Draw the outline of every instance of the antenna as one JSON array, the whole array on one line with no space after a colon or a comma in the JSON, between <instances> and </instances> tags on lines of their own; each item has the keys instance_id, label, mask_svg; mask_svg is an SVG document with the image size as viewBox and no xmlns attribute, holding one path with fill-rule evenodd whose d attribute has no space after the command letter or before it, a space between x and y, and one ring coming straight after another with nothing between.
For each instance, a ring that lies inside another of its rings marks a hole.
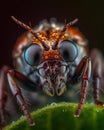
<instances>
[{"instance_id":1,"label":"antenna","mask_svg":"<svg viewBox=\"0 0 104 130\"><path fill-rule=\"evenodd\" d=\"M20 21L13 16L10 17L14 20L12 21L14 21L19 25L30 32L30 33L34 35L34 38L35 36L37 40L38 39L46 51L47 51L51 48L43 41L42 40L37 34L38 33L35 33L33 29L29 26Z\"/></svg>"},{"instance_id":2,"label":"antenna","mask_svg":"<svg viewBox=\"0 0 104 130\"><path fill-rule=\"evenodd\" d=\"M57 49L57 46L59 41L63 34L67 29L69 27L75 24L78 20L77 18L67 24L65 24L65 25L60 33L59 37L58 38L52 47L53 50Z\"/></svg>"}]
</instances>

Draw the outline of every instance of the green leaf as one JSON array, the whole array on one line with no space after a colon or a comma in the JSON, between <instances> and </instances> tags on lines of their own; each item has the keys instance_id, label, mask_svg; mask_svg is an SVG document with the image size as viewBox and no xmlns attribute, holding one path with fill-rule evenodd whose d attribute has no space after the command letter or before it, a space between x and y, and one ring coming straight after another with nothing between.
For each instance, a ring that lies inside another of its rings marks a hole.
<instances>
[{"instance_id":1,"label":"green leaf","mask_svg":"<svg viewBox=\"0 0 104 130\"><path fill-rule=\"evenodd\" d=\"M32 113L32 116L35 121L35 126L29 126L29 125L25 117L20 118L18 121L12 123L3 130L95 130L104 129L104 121L103 123L104 117L104 109L103 107L99 107L92 104L88 104L84 105L84 107L80 116L81 117L74 117L74 113L77 108L77 104L74 104L63 103L59 104L54 104L43 108L38 110L37 111Z\"/></svg>"}]
</instances>

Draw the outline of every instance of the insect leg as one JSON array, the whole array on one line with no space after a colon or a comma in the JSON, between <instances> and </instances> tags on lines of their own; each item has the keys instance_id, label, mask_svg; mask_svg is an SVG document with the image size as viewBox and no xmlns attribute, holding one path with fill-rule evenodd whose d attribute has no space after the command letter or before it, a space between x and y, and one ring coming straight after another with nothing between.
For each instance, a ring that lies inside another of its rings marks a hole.
<instances>
[{"instance_id":1,"label":"insect leg","mask_svg":"<svg viewBox=\"0 0 104 130\"><path fill-rule=\"evenodd\" d=\"M20 87L26 89L30 91L30 90L32 91L36 91L41 89L41 87L39 85L38 80L37 83L32 81L22 74L14 70L9 70L7 74L8 81L10 86L10 88L14 96L16 96L17 100L21 106L22 109L28 120L30 125L33 125L34 123L34 122L31 117L30 113L28 109L25 101L23 96L22 95L20 88ZM21 85L18 85L18 81L20 84Z\"/></svg>"},{"instance_id":2,"label":"insect leg","mask_svg":"<svg viewBox=\"0 0 104 130\"><path fill-rule=\"evenodd\" d=\"M5 126L6 121L5 117L6 119L5 114L5 109L6 101L8 94L7 95L8 91L8 89L7 85L8 86L7 82L9 82L10 88L12 92L13 95L16 96L16 97L24 112L30 124L31 125L35 124L34 123L30 115L30 113L28 109L23 96L22 95L20 88L19 88L17 80L21 82L23 85L20 86L20 87L24 85L25 87L23 88L25 88L32 91L34 90L35 91L40 90L39 83L33 82L25 76L18 72L10 69L8 66L4 66L2 70L1 69L0 78L0 127L1 129L4 125ZM37 88L38 85L38 90Z\"/></svg>"},{"instance_id":3,"label":"insect leg","mask_svg":"<svg viewBox=\"0 0 104 130\"><path fill-rule=\"evenodd\" d=\"M5 75L7 71L8 68L5 66L1 69L0 78L0 127L1 129L4 125L5 127L6 122L5 111L5 106L7 99L6 101L7 97L6 84L7 82L6 75Z\"/></svg>"},{"instance_id":4,"label":"insect leg","mask_svg":"<svg viewBox=\"0 0 104 130\"><path fill-rule=\"evenodd\" d=\"M75 113L75 116L79 116L81 112L82 108L86 98L86 92L88 85L88 79L90 78L91 74L91 59L88 57L84 57L80 63L79 64L77 68L73 77L72 78L72 79L76 80L73 78L76 78L77 77L78 79L78 74L80 76L82 72L82 78L81 76L82 80L81 78L82 82L81 84L83 85L81 87L80 100L78 107Z\"/></svg>"},{"instance_id":5,"label":"insect leg","mask_svg":"<svg viewBox=\"0 0 104 130\"><path fill-rule=\"evenodd\" d=\"M95 104L98 105L104 106L104 102L99 101L99 91L101 83L101 81L103 70L102 65L103 65L102 61L103 62L102 56L100 52L96 49L92 50L91 56L93 63L92 61L93 65L92 63L93 77L93 86L94 100Z\"/></svg>"}]
</instances>

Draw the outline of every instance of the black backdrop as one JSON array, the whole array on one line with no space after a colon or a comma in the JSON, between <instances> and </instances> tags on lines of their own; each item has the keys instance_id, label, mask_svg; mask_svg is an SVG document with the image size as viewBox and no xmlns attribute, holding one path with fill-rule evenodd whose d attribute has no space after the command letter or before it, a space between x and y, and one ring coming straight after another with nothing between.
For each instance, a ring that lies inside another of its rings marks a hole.
<instances>
[{"instance_id":1,"label":"black backdrop","mask_svg":"<svg viewBox=\"0 0 104 130\"><path fill-rule=\"evenodd\" d=\"M104 52L104 39L103 41L104 35L104 5L103 0L59 0L61 1L56 0L44 1L46 0L39 1L41 0L13 0L15 1L7 0L9 1L3 0L5 1L0 1L0 69L4 64L11 65L12 63L12 59L11 57L13 46L16 40L24 31L24 29L20 28L11 20L10 16L13 15L22 21L23 21L28 24L30 21L32 25L36 24L41 20L45 18L49 19L51 17L56 17L59 21L64 22L65 18L68 21L72 20L75 18L79 18L78 26L80 29L86 36L89 41L90 48L94 48L95 47L99 49L103 52Z\"/></svg>"}]
</instances>

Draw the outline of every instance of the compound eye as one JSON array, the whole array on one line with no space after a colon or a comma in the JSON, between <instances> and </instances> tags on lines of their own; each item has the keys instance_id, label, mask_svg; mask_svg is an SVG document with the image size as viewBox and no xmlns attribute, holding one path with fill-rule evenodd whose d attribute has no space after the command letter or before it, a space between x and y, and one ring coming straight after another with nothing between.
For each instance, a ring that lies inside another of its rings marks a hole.
<instances>
[{"instance_id":1,"label":"compound eye","mask_svg":"<svg viewBox=\"0 0 104 130\"><path fill-rule=\"evenodd\" d=\"M67 40L65 40L61 42L59 46L59 49L60 53L66 62L71 62L75 60L75 59L78 55L78 49L76 45L72 42Z\"/></svg>"},{"instance_id":2,"label":"compound eye","mask_svg":"<svg viewBox=\"0 0 104 130\"><path fill-rule=\"evenodd\" d=\"M24 56L25 60L29 65L33 66L37 66L40 62L42 55L42 49L40 45L36 44L32 44L28 47L27 47L24 53Z\"/></svg>"}]
</instances>

